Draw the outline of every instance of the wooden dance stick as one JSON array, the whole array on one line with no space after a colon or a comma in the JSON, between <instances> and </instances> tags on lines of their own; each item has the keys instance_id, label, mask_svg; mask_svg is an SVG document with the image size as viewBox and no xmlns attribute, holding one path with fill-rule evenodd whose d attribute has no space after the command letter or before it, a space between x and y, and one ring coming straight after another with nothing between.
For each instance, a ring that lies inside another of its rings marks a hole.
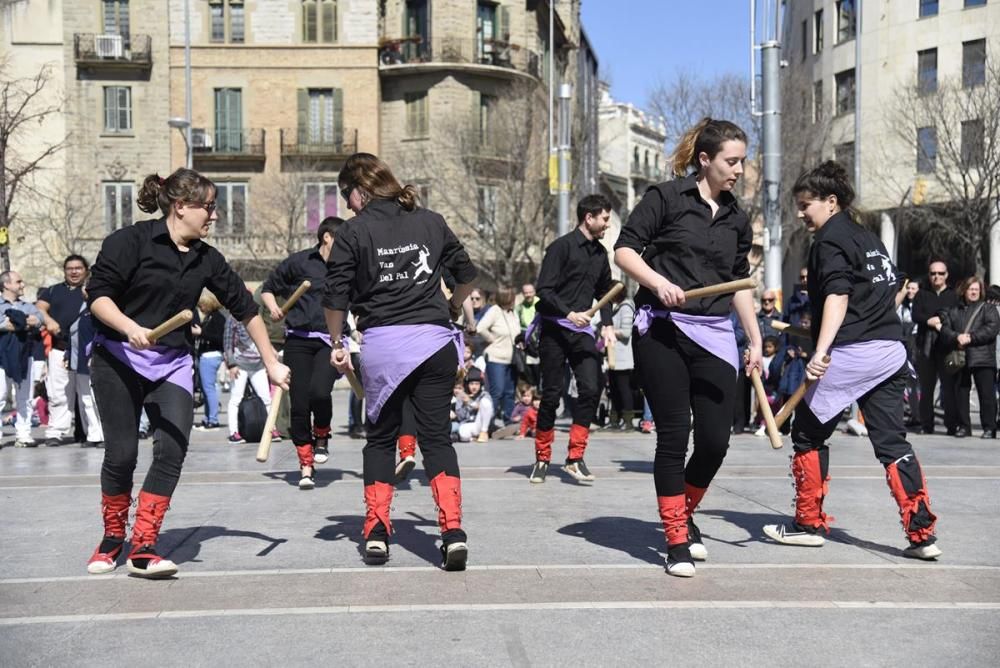
<instances>
[{"instance_id":1,"label":"wooden dance stick","mask_svg":"<svg viewBox=\"0 0 1000 668\"><path fill-rule=\"evenodd\" d=\"M786 333L791 336L809 338L811 337L811 333L808 329L777 320L772 320L770 324L772 328L778 331Z\"/></svg>"},{"instance_id":2,"label":"wooden dance stick","mask_svg":"<svg viewBox=\"0 0 1000 668\"><path fill-rule=\"evenodd\" d=\"M614 370L616 366L615 349L615 345L610 345L612 346L607 346L606 352L607 356L608 370Z\"/></svg>"},{"instance_id":3,"label":"wooden dance stick","mask_svg":"<svg viewBox=\"0 0 1000 668\"><path fill-rule=\"evenodd\" d=\"M779 429L791 416L797 404L801 401L809 387L819 379L808 378L808 374L806 379L789 398L782 407L774 419L776 424ZM827 354L824 358L824 362L829 363L831 358Z\"/></svg>"},{"instance_id":4,"label":"wooden dance stick","mask_svg":"<svg viewBox=\"0 0 1000 668\"><path fill-rule=\"evenodd\" d=\"M155 344L157 340L176 329L190 322L193 318L193 313L190 309L185 309L161 324L151 330L147 336L150 343Z\"/></svg>"},{"instance_id":5,"label":"wooden dance stick","mask_svg":"<svg viewBox=\"0 0 1000 668\"><path fill-rule=\"evenodd\" d=\"M263 432L256 455L256 460L262 463L267 461L269 456L272 439L272 433L275 427L277 418L279 413L283 390L281 387L276 387L271 399L271 403L264 426Z\"/></svg>"},{"instance_id":6,"label":"wooden dance stick","mask_svg":"<svg viewBox=\"0 0 1000 668\"><path fill-rule=\"evenodd\" d=\"M282 313L287 316L288 313L292 307L297 301L300 298L311 288L311 282L307 280L303 280L302 282L291 295L281 308Z\"/></svg>"},{"instance_id":7,"label":"wooden dance stick","mask_svg":"<svg viewBox=\"0 0 1000 668\"><path fill-rule=\"evenodd\" d=\"M751 378L757 397L759 409L764 418L767 433L772 449L779 449L783 447L783 441L768 401L761 377L760 370L756 367L751 370Z\"/></svg>"},{"instance_id":8,"label":"wooden dance stick","mask_svg":"<svg viewBox=\"0 0 1000 668\"><path fill-rule=\"evenodd\" d=\"M721 283L685 291L684 294L686 300L690 300L705 297L731 293L746 289L755 289L758 284L756 279L751 278L737 280Z\"/></svg>"},{"instance_id":9,"label":"wooden dance stick","mask_svg":"<svg viewBox=\"0 0 1000 668\"><path fill-rule=\"evenodd\" d=\"M352 369L346 369L345 375L351 388L357 399L362 400L364 399L364 391L362 386L355 373Z\"/></svg>"},{"instance_id":10,"label":"wooden dance stick","mask_svg":"<svg viewBox=\"0 0 1000 668\"><path fill-rule=\"evenodd\" d=\"M583 313L588 319L588 320L593 318L596 313L613 300L625 287L623 283L616 283L603 297L592 307Z\"/></svg>"}]
</instances>

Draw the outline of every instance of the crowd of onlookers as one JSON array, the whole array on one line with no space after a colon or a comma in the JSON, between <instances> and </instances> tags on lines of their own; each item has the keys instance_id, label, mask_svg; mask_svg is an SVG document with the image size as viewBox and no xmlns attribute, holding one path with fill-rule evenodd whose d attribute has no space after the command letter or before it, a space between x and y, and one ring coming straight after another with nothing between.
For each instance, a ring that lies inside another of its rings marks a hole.
<instances>
[{"instance_id":1,"label":"crowd of onlookers","mask_svg":"<svg viewBox=\"0 0 1000 668\"><path fill-rule=\"evenodd\" d=\"M15 446L38 446L31 427L44 426L44 445L55 446L73 442L100 448L104 439L87 369L94 330L86 303L85 284L89 267L86 258L73 254L64 260L64 282L40 289L34 303L24 301L24 279L15 271L1 273L3 313L0 317L0 412L15 429ZM983 439L997 437L997 352L1000 329L1000 286L987 286L975 275L949 289L947 263L935 259L929 266L926 285L910 279L898 309L901 331L914 373L903 400L908 429L933 434L938 406L946 433L960 438L972 434L970 395L975 384ZM522 438L532 436L539 402L539 361L525 345L525 336L536 317L538 299L533 284L523 284L519 294L511 287L501 287L491 294L478 288L470 295L475 322L463 323L466 333L464 368L455 385L452 413L454 440L485 442L492 438ZM228 315L208 292L201 301L192 328L196 345L196 406L202 406L203 418L195 425L198 430L224 429L231 444L245 442L238 423L240 403L256 396L266 410L272 396L260 358L242 325ZM775 291L763 291L757 318L763 339L763 385L770 408L775 413L805 379L805 365L812 353L810 337L802 334L811 327L806 268L781 309ZM611 310L617 343L606 354L605 389L596 420L599 427L650 433L655 425L635 379L631 342L635 305L621 292ZM732 425L734 433L764 430L751 383L741 374ZM351 395L345 414L350 436L364 437L362 402ZM570 416L577 388L567 367L562 394L561 415ZM265 317L277 349L283 342L283 325ZM736 314L731 316L741 350L748 341ZM224 421L220 411L222 390L230 393ZM140 437L149 437L148 419L142 415ZM353 333L351 353L359 353L360 334ZM284 416L273 436L280 439Z\"/></svg>"}]
</instances>

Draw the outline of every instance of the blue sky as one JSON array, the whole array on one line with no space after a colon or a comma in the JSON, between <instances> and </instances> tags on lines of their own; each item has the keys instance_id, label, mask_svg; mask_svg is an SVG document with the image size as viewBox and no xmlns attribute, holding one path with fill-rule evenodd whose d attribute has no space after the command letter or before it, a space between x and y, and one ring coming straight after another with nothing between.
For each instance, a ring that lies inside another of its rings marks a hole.
<instances>
[{"instance_id":1,"label":"blue sky","mask_svg":"<svg viewBox=\"0 0 1000 668\"><path fill-rule=\"evenodd\" d=\"M597 54L602 75L606 73L610 76L613 95L617 100L645 106L648 90L660 79L668 80L677 69L686 69L709 76L725 72L749 73L749 2L745 0L583 0L581 9L584 28Z\"/></svg>"}]
</instances>

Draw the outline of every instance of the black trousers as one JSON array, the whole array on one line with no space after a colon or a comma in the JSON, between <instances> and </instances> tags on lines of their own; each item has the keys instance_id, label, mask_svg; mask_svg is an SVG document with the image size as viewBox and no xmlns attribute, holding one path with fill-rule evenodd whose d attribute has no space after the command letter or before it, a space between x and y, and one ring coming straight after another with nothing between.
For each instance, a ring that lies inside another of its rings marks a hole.
<instances>
[{"instance_id":1,"label":"black trousers","mask_svg":"<svg viewBox=\"0 0 1000 668\"><path fill-rule=\"evenodd\" d=\"M994 391L994 383L996 375L996 369L991 367L979 367L971 368L966 367L957 375L956 392L956 402L959 424L971 432L970 407L969 401L972 382L975 381L979 402L981 425L984 431L995 431L997 427L997 414L996 397Z\"/></svg>"},{"instance_id":2,"label":"black trousers","mask_svg":"<svg viewBox=\"0 0 1000 668\"><path fill-rule=\"evenodd\" d=\"M563 390L565 366L568 361L576 380L578 395L572 410L573 424L589 428L594 419L601 391L600 378L600 360L593 335L570 331L550 321L542 319L539 352L541 372L541 397L537 427L540 432L553 429L560 396Z\"/></svg>"},{"instance_id":3,"label":"black trousers","mask_svg":"<svg viewBox=\"0 0 1000 668\"><path fill-rule=\"evenodd\" d=\"M921 353L917 353L917 370L921 389L920 412L920 420L923 429L934 429L934 390L939 378L941 383L941 400L944 413L944 423L947 430L952 431L958 426L958 416L956 403L955 376L948 373L944 370L944 354L933 350L929 357Z\"/></svg>"},{"instance_id":4,"label":"black trousers","mask_svg":"<svg viewBox=\"0 0 1000 668\"><path fill-rule=\"evenodd\" d=\"M885 466L914 453L912 447L907 440L903 417L904 401L903 392L907 384L909 373L908 367L905 363L896 373L858 399L858 403L864 414L866 427L877 458ZM814 449L820 450L822 470L825 477L827 468L828 447L824 444L835 431L840 418L840 414L822 424L803 400L796 408L792 428L792 439L795 450L802 452Z\"/></svg>"},{"instance_id":5,"label":"black trousers","mask_svg":"<svg viewBox=\"0 0 1000 668\"><path fill-rule=\"evenodd\" d=\"M623 419L631 418L634 411L632 380L633 370L609 370L610 390L610 395L612 408Z\"/></svg>"},{"instance_id":6,"label":"black trousers","mask_svg":"<svg viewBox=\"0 0 1000 668\"><path fill-rule=\"evenodd\" d=\"M367 442L363 450L364 485L380 482L394 484L396 443L404 417L404 410L412 409L412 418L419 436L424 468L429 481L442 472L450 476L460 477L457 456L450 438L451 428L450 411L457 365L455 345L449 342L414 370L400 385L381 409L377 422L368 421L366 425Z\"/></svg>"},{"instance_id":7,"label":"black trousers","mask_svg":"<svg viewBox=\"0 0 1000 668\"><path fill-rule=\"evenodd\" d=\"M286 339L283 358L284 362L291 370L290 389L290 435L294 445L304 445L312 443L312 427L329 428L332 417L332 387L338 375L330 363L331 348L321 340L291 336Z\"/></svg>"},{"instance_id":8,"label":"black trousers","mask_svg":"<svg viewBox=\"0 0 1000 668\"><path fill-rule=\"evenodd\" d=\"M657 496L672 496L685 493L685 483L701 488L707 488L720 467L728 450L736 389L737 373L732 366L694 343L668 319L656 318L645 336L639 336L635 330L632 338L636 364L641 382L654 419L657 435L654 474ZM685 459L693 415L694 451L685 468Z\"/></svg>"},{"instance_id":9,"label":"black trousers","mask_svg":"<svg viewBox=\"0 0 1000 668\"><path fill-rule=\"evenodd\" d=\"M193 419L193 396L184 389L166 381L152 382L142 377L101 346L95 346L91 364L91 384L104 430L105 447L100 486L105 494L114 495L131 492L138 453L138 427L141 410L145 406L153 439L153 459L142 487L144 491L162 496L172 496L186 455Z\"/></svg>"}]
</instances>

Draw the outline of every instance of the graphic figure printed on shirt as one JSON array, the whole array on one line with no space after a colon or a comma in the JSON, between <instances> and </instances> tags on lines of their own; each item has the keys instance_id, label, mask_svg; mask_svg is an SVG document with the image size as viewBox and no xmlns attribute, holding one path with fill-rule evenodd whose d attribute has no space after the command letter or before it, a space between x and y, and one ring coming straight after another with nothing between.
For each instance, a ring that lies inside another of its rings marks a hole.
<instances>
[{"instance_id":1,"label":"graphic figure printed on shirt","mask_svg":"<svg viewBox=\"0 0 1000 668\"><path fill-rule=\"evenodd\" d=\"M429 265L430 252L426 245L421 245L423 250L418 252L419 256L418 260L414 261L411 265L417 268L413 276L414 281L423 274L427 274L428 277L434 275Z\"/></svg>"},{"instance_id":2,"label":"graphic figure printed on shirt","mask_svg":"<svg viewBox=\"0 0 1000 668\"><path fill-rule=\"evenodd\" d=\"M892 284L896 282L896 276L893 265L889 257L876 249L868 251L865 253L867 261L865 267L871 278L871 283L879 283L884 281ZM872 262L875 258L879 258L882 267L878 270Z\"/></svg>"}]
</instances>

